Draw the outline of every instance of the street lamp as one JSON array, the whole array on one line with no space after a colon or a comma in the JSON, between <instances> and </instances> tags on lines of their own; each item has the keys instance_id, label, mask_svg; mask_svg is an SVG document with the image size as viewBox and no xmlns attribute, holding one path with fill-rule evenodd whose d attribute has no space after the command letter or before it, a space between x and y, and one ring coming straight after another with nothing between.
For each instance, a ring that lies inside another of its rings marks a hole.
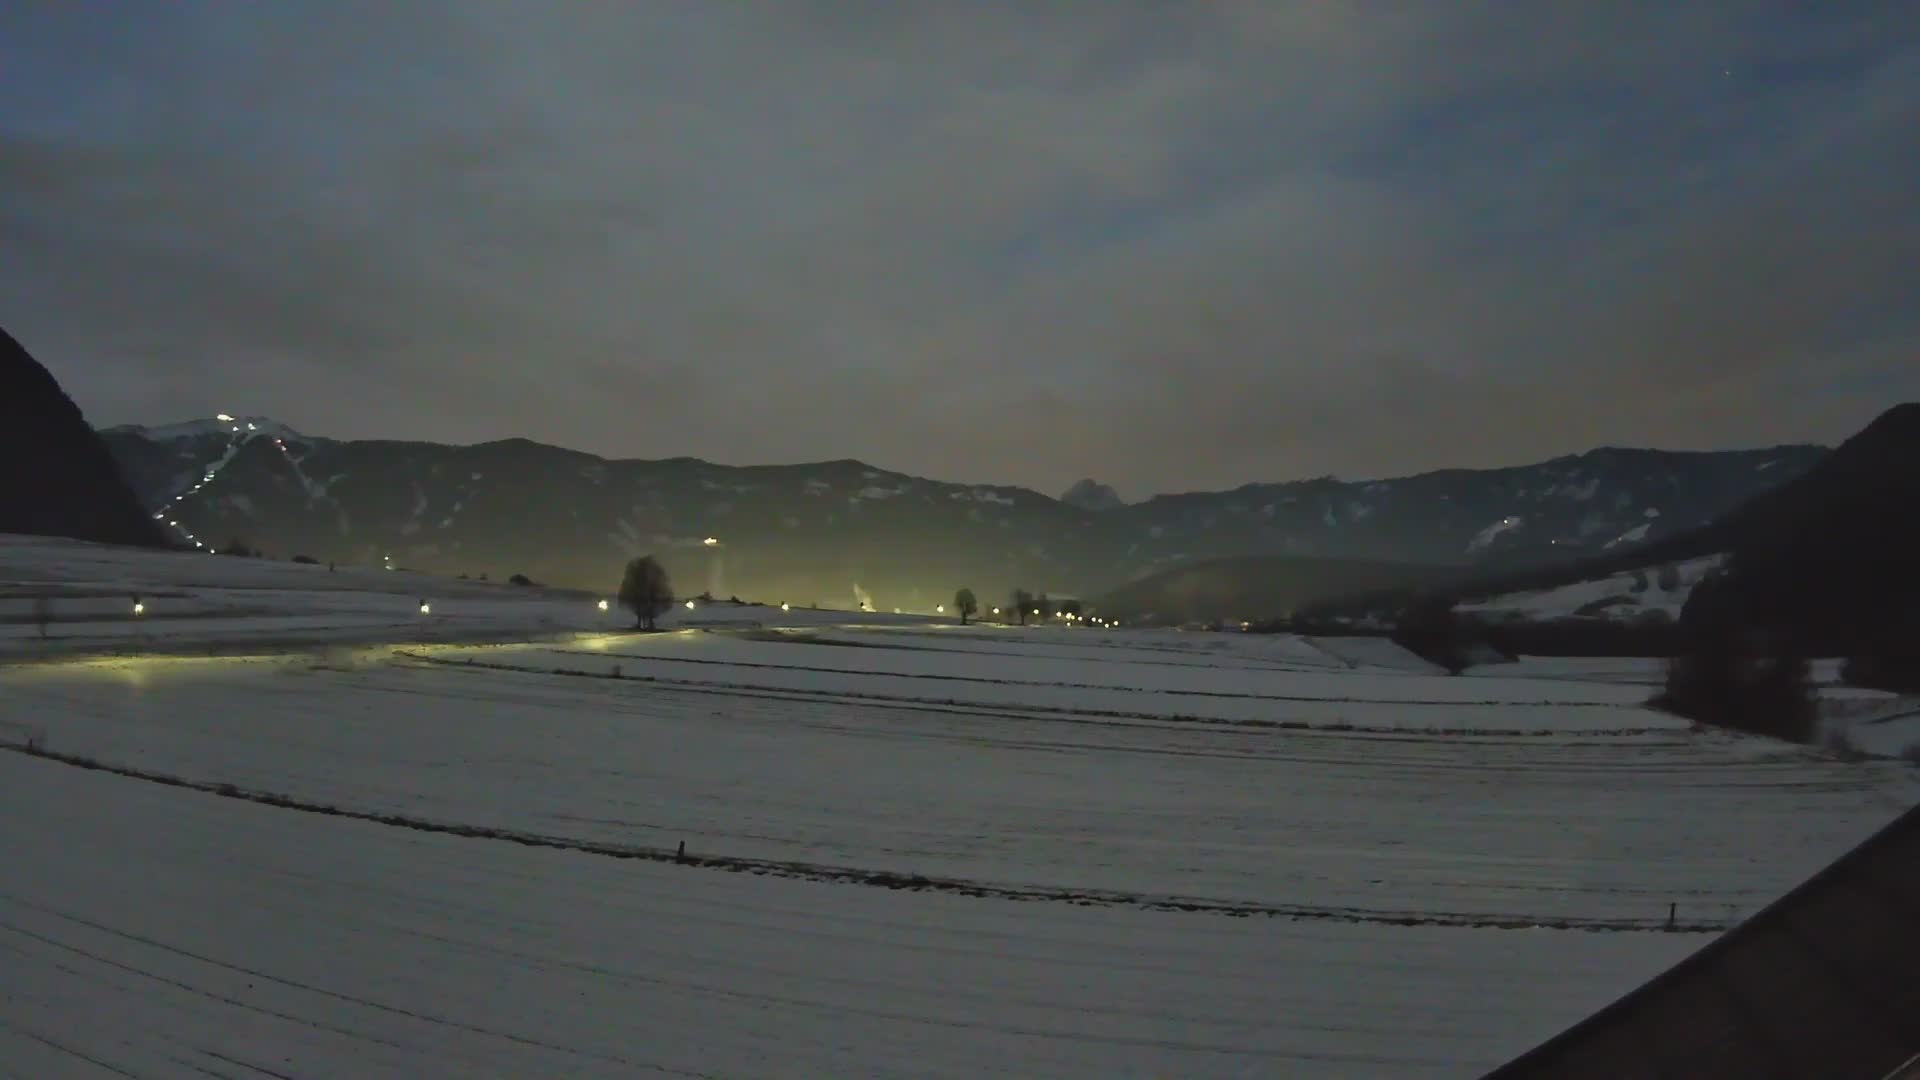
<instances>
[{"instance_id":1,"label":"street lamp","mask_svg":"<svg viewBox=\"0 0 1920 1080\"><path fill-rule=\"evenodd\" d=\"M597 609L602 612L607 612L609 609L609 603L606 599L602 599L597 602Z\"/></svg>"},{"instance_id":2,"label":"street lamp","mask_svg":"<svg viewBox=\"0 0 1920 1080\"><path fill-rule=\"evenodd\" d=\"M695 601L690 599L685 602L685 607L689 610L694 610L696 606Z\"/></svg>"}]
</instances>

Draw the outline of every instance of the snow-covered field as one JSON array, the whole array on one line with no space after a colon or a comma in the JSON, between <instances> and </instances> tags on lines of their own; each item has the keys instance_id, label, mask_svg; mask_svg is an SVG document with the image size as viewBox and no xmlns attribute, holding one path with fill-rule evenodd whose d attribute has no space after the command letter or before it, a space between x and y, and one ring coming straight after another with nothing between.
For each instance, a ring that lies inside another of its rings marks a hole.
<instances>
[{"instance_id":1,"label":"snow-covered field","mask_svg":"<svg viewBox=\"0 0 1920 1080\"><path fill-rule=\"evenodd\" d=\"M42 640L31 621L0 623L0 744L0 786L0 1075L889 1075L1470 1076L1511 1057L1663 969L1920 800L1911 766L1849 761L1761 740L1697 734L1639 706L1647 688L1617 663L1538 662L1448 679L1384 641L955 626L930 620L742 607L679 609L669 633L627 634L587 596L416 577L0 538L0 605L58 588L72 613ZM205 616L133 619L80 606L136 589Z\"/></svg>"}]
</instances>

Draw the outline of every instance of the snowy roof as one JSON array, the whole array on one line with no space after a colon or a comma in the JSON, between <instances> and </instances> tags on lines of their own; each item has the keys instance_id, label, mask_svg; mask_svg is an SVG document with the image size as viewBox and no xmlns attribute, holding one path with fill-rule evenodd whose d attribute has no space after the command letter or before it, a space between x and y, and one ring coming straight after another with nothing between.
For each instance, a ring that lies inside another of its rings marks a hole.
<instances>
[{"instance_id":1,"label":"snowy roof","mask_svg":"<svg viewBox=\"0 0 1920 1080\"><path fill-rule=\"evenodd\" d=\"M1914 808L1782 898L1655 979L1553 1039L1489 1075L1489 1079L1648 1076L1703 1078L1777 1075L1888 1078L1912 1062L1920 1046L1920 929L1920 808Z\"/></svg>"}]
</instances>

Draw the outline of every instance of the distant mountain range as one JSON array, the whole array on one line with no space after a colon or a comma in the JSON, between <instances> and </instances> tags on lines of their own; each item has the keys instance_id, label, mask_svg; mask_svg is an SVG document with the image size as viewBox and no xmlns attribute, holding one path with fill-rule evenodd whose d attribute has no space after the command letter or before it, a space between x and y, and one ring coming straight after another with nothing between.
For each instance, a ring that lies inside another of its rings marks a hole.
<instances>
[{"instance_id":1,"label":"distant mountain range","mask_svg":"<svg viewBox=\"0 0 1920 1080\"><path fill-rule=\"evenodd\" d=\"M387 441L338 441L307 436L262 417L106 429L102 435L139 495L181 536L216 547L236 538L280 556L302 553L325 559L501 577L518 572L558 584L608 588L626 557L651 552L662 558L680 590L798 603L851 604L866 596L877 606L927 611L966 584L990 602L1015 586L1085 597L1189 563L1243 556L1325 557L1445 566L1531 566L1651 542L1701 526L1760 492L1805 473L1826 451L1812 446L1702 453L1604 449L1515 468L1439 471L1400 479L1348 482L1327 478L1158 497L1126 506L1099 484L1077 485L1068 502L1016 487L949 483L900 474L852 460L739 468L690 459L614 461L519 439L469 446Z\"/></svg>"},{"instance_id":2,"label":"distant mountain range","mask_svg":"<svg viewBox=\"0 0 1920 1080\"><path fill-rule=\"evenodd\" d=\"M134 497L99 438L50 373L4 330L0 330L0 462L0 532L63 536L109 543L158 546L169 542Z\"/></svg>"},{"instance_id":3,"label":"distant mountain range","mask_svg":"<svg viewBox=\"0 0 1920 1080\"><path fill-rule=\"evenodd\" d=\"M1742 501L1705 524L1647 538L1644 542L1535 567L1482 566L1450 579L1408 580L1330 594L1307 602L1307 619L1358 618L1390 622L1413 606L1447 602L1475 620L1654 623L1703 619L1778 635L1809 653L1900 657L1913 684L1920 687L1920 527L1920 402L1893 407L1807 469ZM1707 596L1708 610L1694 603Z\"/></svg>"}]
</instances>

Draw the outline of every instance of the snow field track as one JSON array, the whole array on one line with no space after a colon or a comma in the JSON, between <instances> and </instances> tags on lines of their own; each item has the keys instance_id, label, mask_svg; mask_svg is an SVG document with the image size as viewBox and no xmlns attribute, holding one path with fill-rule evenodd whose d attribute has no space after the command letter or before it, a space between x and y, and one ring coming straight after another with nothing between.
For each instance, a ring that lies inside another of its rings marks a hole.
<instances>
[{"instance_id":1,"label":"snow field track","mask_svg":"<svg viewBox=\"0 0 1920 1080\"><path fill-rule=\"evenodd\" d=\"M575 677L445 663L206 660L111 660L10 672L10 710L38 725L53 752L348 809L598 842L670 849L684 840L695 853L950 879L1016 889L1184 897L1222 904L1528 923L1648 922L1680 902L1690 922L1721 925L1748 913L1860 838L1912 798L1902 766L1836 763L1797 749L1676 732L1438 735L1419 730L1324 731L841 697L842 675L817 693ZM1375 706L1412 724L1445 706ZM437 650L438 657L463 652L548 659L547 650Z\"/></svg>"},{"instance_id":2,"label":"snow field track","mask_svg":"<svg viewBox=\"0 0 1920 1080\"><path fill-rule=\"evenodd\" d=\"M1808 875L1920 798L1913 768L1698 731L1642 707L1650 668L1637 662L1529 660L1449 679L1385 641L992 627L720 605L668 620L677 632L631 635L581 596L424 578L0 537L0 719L0 900L0 1076L1440 1076L1477 1076L1639 984ZM1858 723L1892 742L1896 704L1862 702ZM29 605L56 592L61 619L40 639ZM145 621L119 610L131 592L156 598Z\"/></svg>"},{"instance_id":3,"label":"snow field track","mask_svg":"<svg viewBox=\"0 0 1920 1080\"><path fill-rule=\"evenodd\" d=\"M22 1075L689 1076L962 1076L994 1071L1053 1076L1471 1075L1683 954L1696 939L1681 935L1520 932L1239 920L1061 905L1020 904L714 873L427 834L291 812L0 753L0 784L20 797L0 857L36 872L0 876L0 947L8 990L0 1057ZM1509 1000L1460 989L1528 986ZM166 829L129 830L128 820L166 822Z\"/></svg>"}]
</instances>

